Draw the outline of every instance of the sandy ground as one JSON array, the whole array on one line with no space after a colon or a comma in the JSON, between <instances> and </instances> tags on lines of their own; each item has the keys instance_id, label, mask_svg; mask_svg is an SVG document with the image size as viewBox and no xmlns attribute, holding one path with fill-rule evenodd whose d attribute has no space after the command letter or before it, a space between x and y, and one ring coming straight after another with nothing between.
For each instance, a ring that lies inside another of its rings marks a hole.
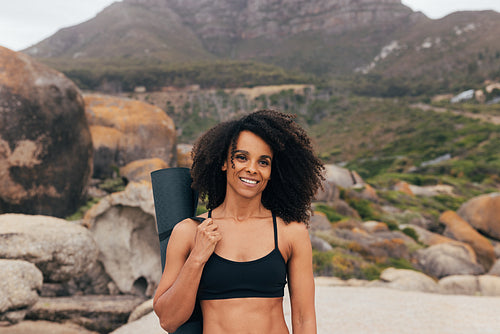
<instances>
[{"instance_id":1,"label":"sandy ground","mask_svg":"<svg viewBox=\"0 0 500 334\"><path fill-rule=\"evenodd\" d=\"M422 333L429 334L500 334L500 297L491 297L433 294L372 287L342 287L316 286L316 306L318 329L318 334L389 334L393 333L398 334ZM290 313L289 304L286 295L284 304L288 324Z\"/></svg>"},{"instance_id":2,"label":"sandy ground","mask_svg":"<svg viewBox=\"0 0 500 334\"><path fill-rule=\"evenodd\" d=\"M327 281L318 280L316 286L316 307L318 330L318 334L500 334L500 297L467 296L459 295L446 295L397 290L377 287L358 287L330 286ZM139 333L158 334L166 334L159 326L158 319L154 313L150 313L142 318L117 330L112 334L135 334ZM287 323L290 329L290 313L289 296L285 295L284 303L285 315Z\"/></svg>"}]
</instances>

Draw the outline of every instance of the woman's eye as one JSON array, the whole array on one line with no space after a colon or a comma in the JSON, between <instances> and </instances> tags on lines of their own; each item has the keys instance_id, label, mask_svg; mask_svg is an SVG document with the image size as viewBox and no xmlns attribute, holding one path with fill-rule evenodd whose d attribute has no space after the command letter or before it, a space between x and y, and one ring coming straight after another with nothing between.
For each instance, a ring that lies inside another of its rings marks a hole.
<instances>
[{"instance_id":1,"label":"woman's eye","mask_svg":"<svg viewBox=\"0 0 500 334\"><path fill-rule=\"evenodd\" d=\"M237 155L236 158L237 160L244 161L246 160L246 157L242 155Z\"/></svg>"},{"instance_id":2,"label":"woman's eye","mask_svg":"<svg viewBox=\"0 0 500 334\"><path fill-rule=\"evenodd\" d=\"M259 162L261 163L260 164L264 166L269 166L269 162L267 160L263 160Z\"/></svg>"}]
</instances>

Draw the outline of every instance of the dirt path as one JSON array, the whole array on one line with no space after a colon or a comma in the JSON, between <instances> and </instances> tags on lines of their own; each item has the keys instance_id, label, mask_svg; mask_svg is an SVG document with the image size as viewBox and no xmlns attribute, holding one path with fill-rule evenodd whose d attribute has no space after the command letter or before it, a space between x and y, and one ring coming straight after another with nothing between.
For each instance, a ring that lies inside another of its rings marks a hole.
<instances>
[{"instance_id":1,"label":"dirt path","mask_svg":"<svg viewBox=\"0 0 500 334\"><path fill-rule=\"evenodd\" d=\"M411 108L417 108L422 110L427 111L431 110L437 112L450 112L456 115L458 115L491 123L496 125L500 125L500 116L489 115L479 114L457 110L449 110L445 108L438 107L434 107L430 105L422 103L411 104Z\"/></svg>"}]
</instances>

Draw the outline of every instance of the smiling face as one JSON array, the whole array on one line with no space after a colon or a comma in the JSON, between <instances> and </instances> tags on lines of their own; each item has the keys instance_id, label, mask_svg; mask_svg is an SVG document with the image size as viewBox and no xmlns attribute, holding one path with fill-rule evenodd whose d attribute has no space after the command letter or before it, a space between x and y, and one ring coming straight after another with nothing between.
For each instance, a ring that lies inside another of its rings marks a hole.
<instances>
[{"instance_id":1,"label":"smiling face","mask_svg":"<svg viewBox=\"0 0 500 334\"><path fill-rule=\"evenodd\" d=\"M231 150L228 154L227 158L222 167L222 171L226 171L227 185L226 196L231 193L247 198L251 198L256 196L260 196L266 187L271 175L271 166L273 153L269 145L260 137L249 131L242 131L239 136L236 143L236 149L231 162Z\"/></svg>"}]
</instances>

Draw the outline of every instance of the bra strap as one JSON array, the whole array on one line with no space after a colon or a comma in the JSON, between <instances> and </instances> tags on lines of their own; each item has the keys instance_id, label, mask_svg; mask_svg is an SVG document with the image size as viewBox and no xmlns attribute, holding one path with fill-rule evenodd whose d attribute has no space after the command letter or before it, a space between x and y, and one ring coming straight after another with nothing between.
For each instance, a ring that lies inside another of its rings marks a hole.
<instances>
[{"instance_id":1,"label":"bra strap","mask_svg":"<svg viewBox=\"0 0 500 334\"><path fill-rule=\"evenodd\" d=\"M209 210L208 214L208 218L211 218L212 214L212 210Z\"/></svg>"},{"instance_id":2,"label":"bra strap","mask_svg":"<svg viewBox=\"0 0 500 334\"><path fill-rule=\"evenodd\" d=\"M273 211L272 215L273 219L274 238L275 244L275 248L278 249L278 240L277 225L276 216Z\"/></svg>"}]
</instances>

